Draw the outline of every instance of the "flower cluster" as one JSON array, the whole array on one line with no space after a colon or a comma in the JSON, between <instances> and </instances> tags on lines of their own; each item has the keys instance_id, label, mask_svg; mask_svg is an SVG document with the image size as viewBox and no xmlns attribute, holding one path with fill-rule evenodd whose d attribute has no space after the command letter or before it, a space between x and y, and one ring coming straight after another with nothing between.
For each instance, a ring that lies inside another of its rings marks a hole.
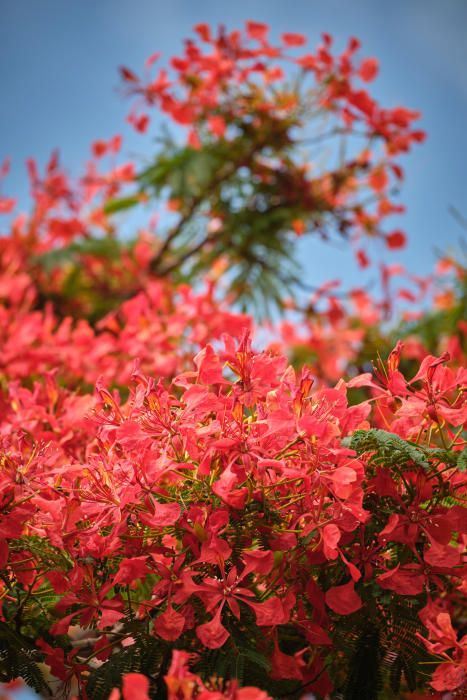
<instances>
[{"instance_id":1,"label":"flower cluster","mask_svg":"<svg viewBox=\"0 0 467 700\"><path fill-rule=\"evenodd\" d=\"M188 145L199 150L207 143L235 144L243 167L251 171L250 182L257 178L265 184L274 183L276 198L282 190L286 205L296 211L289 224L298 237L309 231L317 231L327 239L333 226L341 234L352 234L355 244L363 236L381 237L389 248L403 248L407 239L401 230L383 232L382 223L386 217L405 210L392 200L392 193L405 175L397 157L425 138L424 132L413 127L420 113L402 107L384 108L361 86L374 80L378 72L378 62L372 58L360 60L356 57L361 42L352 37L342 54L333 53L331 36L325 34L315 52L299 55L308 41L302 34L284 33L278 45L270 41L268 25L247 21L244 31L227 31L222 26L216 35L203 23L194 27L199 39L186 40L184 53L171 59L170 66L153 71L161 55L155 54L146 61L146 75L142 78L127 68L120 68L128 93L137 99L128 119L138 131L146 131L150 123L151 110L156 108L177 125L188 129ZM312 163L302 157L299 162L289 154L293 144L307 144L306 124L310 116L323 125L309 142L313 149ZM349 156L334 166L328 153L341 148L343 137L348 141ZM247 156L238 145L245 135L254 135L253 152ZM366 266L370 258L361 246L356 252L360 265ZM328 154L322 169L317 165L324 157L323 146ZM211 211L210 216L223 218L223 212ZM174 206L182 209L186 203L173 200ZM298 74L290 84L287 79L294 71ZM277 153L279 143L284 151ZM296 131L302 134L297 142Z\"/></svg>"},{"instance_id":2,"label":"flower cluster","mask_svg":"<svg viewBox=\"0 0 467 700\"><path fill-rule=\"evenodd\" d=\"M77 395L58 387L52 374L31 390L11 384L2 422L2 589L4 619L38 634L37 644L54 676L66 686L73 681L86 698L86 683L118 654L127 653L144 635L161 642L161 649L224 650L226 660L254 645L275 681L291 684L296 694L303 686L323 696L341 683L343 660L339 654L341 620L360 621L362 614L375 621L380 635L401 635L392 616L395 604L420 612L428 596L441 601L445 617L455 613L455 592L462 589L462 548L465 519L459 502L466 484L460 469L463 456L460 429L467 419L465 396L466 371L445 368L446 357L427 357L410 383L398 371L399 345L375 379L367 375L314 391L308 370L296 373L281 355L253 352L246 334L239 342L226 335L223 350L207 345L194 359L194 369L179 374L168 387L134 368L128 400L98 381L95 398ZM365 385L373 396L355 405L348 405L347 392ZM174 696L185 666L174 662L180 673L167 676ZM83 647L73 642L75 629L88 630ZM223 685L211 691L202 697L218 698ZM438 669L433 681L439 689L443 672ZM23 619L25 610L35 611L31 619ZM386 428L368 430L370 422Z\"/></svg>"}]
</instances>

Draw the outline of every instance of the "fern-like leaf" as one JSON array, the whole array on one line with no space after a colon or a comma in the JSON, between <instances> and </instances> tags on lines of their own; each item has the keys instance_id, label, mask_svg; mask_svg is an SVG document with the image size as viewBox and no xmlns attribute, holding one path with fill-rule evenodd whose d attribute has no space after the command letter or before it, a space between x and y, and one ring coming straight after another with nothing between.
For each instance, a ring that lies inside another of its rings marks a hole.
<instances>
[{"instance_id":1,"label":"fern-like leaf","mask_svg":"<svg viewBox=\"0 0 467 700\"><path fill-rule=\"evenodd\" d=\"M90 674L87 686L88 696L94 700L107 700L113 688L121 688L123 675L127 673L142 673L151 680L151 697L162 698L165 686L163 680L167 665L167 653L166 644L148 635L140 635L136 636L135 643L112 654L109 659Z\"/></svg>"},{"instance_id":2,"label":"fern-like leaf","mask_svg":"<svg viewBox=\"0 0 467 700\"><path fill-rule=\"evenodd\" d=\"M6 623L0 621L0 682L7 682L18 678L22 678L26 684L35 690L40 693L49 691L47 685L38 666L38 662L41 660L39 654L28 640L21 635L12 630Z\"/></svg>"}]
</instances>

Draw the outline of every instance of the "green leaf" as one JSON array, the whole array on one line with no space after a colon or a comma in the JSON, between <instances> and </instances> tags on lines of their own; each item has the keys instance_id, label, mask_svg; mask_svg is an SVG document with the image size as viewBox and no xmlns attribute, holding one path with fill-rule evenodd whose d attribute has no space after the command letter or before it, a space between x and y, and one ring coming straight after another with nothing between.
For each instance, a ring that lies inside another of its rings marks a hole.
<instances>
[{"instance_id":1,"label":"green leaf","mask_svg":"<svg viewBox=\"0 0 467 700\"><path fill-rule=\"evenodd\" d=\"M49 691L48 687L37 664L42 659L39 653L28 640L18 633L14 632L6 623L0 621L0 682L7 682L20 677L32 688L33 688L39 693Z\"/></svg>"},{"instance_id":2,"label":"green leaf","mask_svg":"<svg viewBox=\"0 0 467 700\"><path fill-rule=\"evenodd\" d=\"M373 429L366 431L360 430L355 432L350 440L350 447L360 454L371 451L377 451L377 461L389 461L387 466L394 465L403 465L408 462L412 462L426 470L430 469L430 465L427 459L425 451L413 444L402 439L396 434L379 429Z\"/></svg>"},{"instance_id":3,"label":"green leaf","mask_svg":"<svg viewBox=\"0 0 467 700\"><path fill-rule=\"evenodd\" d=\"M268 672L271 670L271 664L268 658L267 658L262 654L250 648L248 648L241 651L242 655L243 655L251 662L255 664L263 669Z\"/></svg>"},{"instance_id":4,"label":"green leaf","mask_svg":"<svg viewBox=\"0 0 467 700\"><path fill-rule=\"evenodd\" d=\"M80 256L85 255L90 255L115 260L121 255L124 245L116 239L108 237L102 238L91 238L76 242L64 247L55 249L33 257L32 262L40 265L48 271L60 266L70 263L76 264Z\"/></svg>"},{"instance_id":5,"label":"green leaf","mask_svg":"<svg viewBox=\"0 0 467 700\"><path fill-rule=\"evenodd\" d=\"M104 205L103 209L106 214L114 214L131 208L137 205L141 200L138 195L134 195L116 199L110 200Z\"/></svg>"},{"instance_id":6,"label":"green leaf","mask_svg":"<svg viewBox=\"0 0 467 700\"><path fill-rule=\"evenodd\" d=\"M458 456L457 463L457 468L462 472L466 472L467 470L467 449L463 448L465 449L461 451Z\"/></svg>"},{"instance_id":7,"label":"green leaf","mask_svg":"<svg viewBox=\"0 0 467 700\"><path fill-rule=\"evenodd\" d=\"M167 654L166 644L146 634L137 634L134 642L131 646L125 647L110 656L108 660L91 672L87 685L88 696L94 700L107 700L113 688L120 688L122 683L122 676L127 673L142 673L151 679L153 685L163 685L162 678L165 672L164 664Z\"/></svg>"}]
</instances>

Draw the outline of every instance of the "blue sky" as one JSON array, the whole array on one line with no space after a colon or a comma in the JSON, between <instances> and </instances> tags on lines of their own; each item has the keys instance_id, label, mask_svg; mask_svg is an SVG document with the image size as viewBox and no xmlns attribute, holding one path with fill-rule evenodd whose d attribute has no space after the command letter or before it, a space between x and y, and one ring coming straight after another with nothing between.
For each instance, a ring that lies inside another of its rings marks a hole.
<instances>
[{"instance_id":1,"label":"blue sky","mask_svg":"<svg viewBox=\"0 0 467 700\"><path fill-rule=\"evenodd\" d=\"M117 65L124 64L138 71L147 57L156 50L168 56L178 51L194 23L205 21L239 28L247 18L270 23L274 36L285 30L306 33L313 48L323 30L333 34L340 48L352 34L363 42L362 54L379 58L382 72L372 89L386 106L404 105L421 110L428 140L404 161L407 175L401 198L409 210L397 223L409 234L410 245L407 251L387 256L393 262L404 262L414 273L423 274L432 269L435 248L455 247L463 232L447 209L452 204L467 216L467 40L467 4L466 0L249 0L222 1L201 0L63 0L0 0L0 78L3 93L0 109L0 158L10 154L14 165L7 192L25 202L28 189L23 160L32 155L43 164L53 148L59 146L63 162L73 174L88 156L90 141L124 131L127 154L142 153L144 143L123 124L130 105L118 92ZM316 284L328 278L342 277L346 285L358 284L363 279L346 250L315 242L306 242L300 252L308 284Z\"/></svg>"}]
</instances>

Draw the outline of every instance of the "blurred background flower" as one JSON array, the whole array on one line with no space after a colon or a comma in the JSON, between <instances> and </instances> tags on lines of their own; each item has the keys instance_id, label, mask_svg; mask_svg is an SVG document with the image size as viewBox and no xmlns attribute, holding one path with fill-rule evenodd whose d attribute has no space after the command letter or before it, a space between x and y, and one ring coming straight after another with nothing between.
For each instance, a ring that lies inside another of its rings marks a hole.
<instances>
[{"instance_id":1,"label":"blurred background flower","mask_svg":"<svg viewBox=\"0 0 467 700\"><path fill-rule=\"evenodd\" d=\"M138 70L153 51L161 51L164 60L180 50L183 38L189 35L194 24L204 22L240 28L248 18L269 23L275 39L284 31L305 33L314 48L322 31L330 32L341 49L352 34L361 40L363 55L378 57L381 69L371 92L386 105L406 105L423 113L421 127L428 132L428 141L408 157L401 201L407 205L407 214L397 218L396 226L407 231L410 245L404 251L397 249L388 255L390 261L405 264L413 273L426 274L433 268L435 248L456 247L463 231L450 210L451 205L466 217L465 188L467 176L465 116L467 104L467 44L465 40L467 5L463 0L440 3L435 0L394 0L390 3L376 3L369 0L295 0L292 7L288 3L266 0L219 3L209 0L197 5L187 0L175 0L169 6L161 0L106 0L65 3L60 0L43 0L39 3L2 3L2 21L0 27L0 75L3 93L0 127L3 138L0 156L11 155L14 164L9 187L19 195L19 205L27 202L28 185L23 163L31 154L43 165L54 147L61 147L62 161L71 172L77 172L92 140L120 133L128 111L128 102L118 92L117 66L122 63ZM359 270L351 260L351 253L343 243L324 246L312 236L301 241L301 256L310 282L317 285L332 276L342 278L344 288L374 277L374 270ZM124 153L144 155L152 145L126 125Z\"/></svg>"}]
</instances>

